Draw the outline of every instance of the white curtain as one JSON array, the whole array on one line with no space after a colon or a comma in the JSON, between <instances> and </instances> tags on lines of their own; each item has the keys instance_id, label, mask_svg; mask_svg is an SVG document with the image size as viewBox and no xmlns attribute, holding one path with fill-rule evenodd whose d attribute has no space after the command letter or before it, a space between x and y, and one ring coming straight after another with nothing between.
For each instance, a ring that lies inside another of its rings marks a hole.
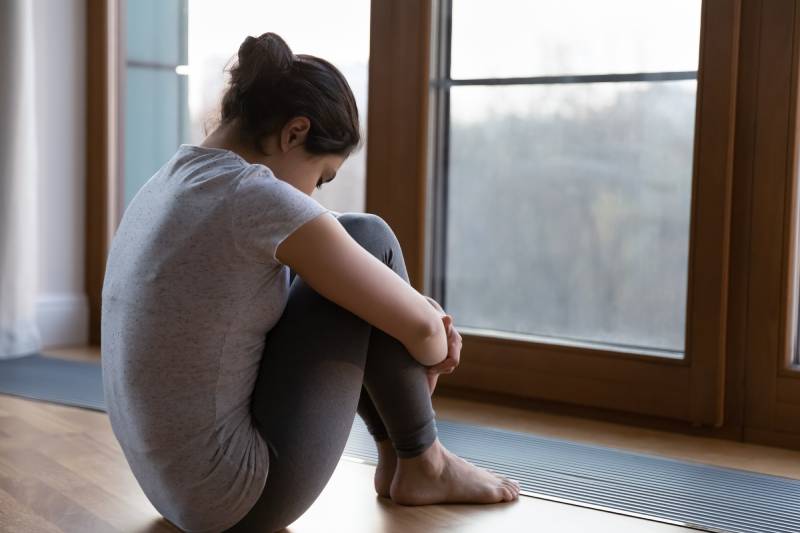
<instances>
[{"instance_id":1,"label":"white curtain","mask_svg":"<svg viewBox=\"0 0 800 533\"><path fill-rule=\"evenodd\" d=\"M41 340L35 319L35 300L37 288L37 173L36 156L34 55L33 22L33 2L29 0L0 0L0 69L3 79L0 83L0 115L4 124L0 130L0 359L23 356L40 351Z\"/></svg>"}]
</instances>

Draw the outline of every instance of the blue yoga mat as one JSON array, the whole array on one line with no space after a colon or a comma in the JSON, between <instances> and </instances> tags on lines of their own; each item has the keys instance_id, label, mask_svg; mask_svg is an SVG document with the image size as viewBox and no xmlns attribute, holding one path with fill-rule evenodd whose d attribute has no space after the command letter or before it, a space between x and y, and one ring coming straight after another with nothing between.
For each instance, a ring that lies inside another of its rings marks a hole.
<instances>
[{"instance_id":1,"label":"blue yoga mat","mask_svg":"<svg viewBox=\"0 0 800 533\"><path fill-rule=\"evenodd\" d=\"M101 368L99 362L90 362L72 361L35 354L16 358L0 360L0 393L9 394L39 400L102 411L106 411L103 393Z\"/></svg>"}]
</instances>

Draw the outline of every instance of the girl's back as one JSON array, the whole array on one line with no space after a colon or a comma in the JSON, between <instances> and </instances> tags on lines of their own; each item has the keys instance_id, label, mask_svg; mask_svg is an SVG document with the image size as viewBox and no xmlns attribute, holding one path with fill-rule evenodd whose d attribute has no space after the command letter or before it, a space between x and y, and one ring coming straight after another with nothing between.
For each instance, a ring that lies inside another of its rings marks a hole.
<instances>
[{"instance_id":1,"label":"girl's back","mask_svg":"<svg viewBox=\"0 0 800 533\"><path fill-rule=\"evenodd\" d=\"M289 270L274 258L275 246L294 229L328 210L312 198L276 177L263 165L249 163L231 151L184 144L135 196L128 207L113 240L108 259L102 295L101 344L105 396L112 427L139 484L159 512L181 528L194 531L219 530L234 524L250 509L262 491L268 470L267 444L253 425L248 407L267 333L281 316L288 297Z\"/></svg>"}]
</instances>

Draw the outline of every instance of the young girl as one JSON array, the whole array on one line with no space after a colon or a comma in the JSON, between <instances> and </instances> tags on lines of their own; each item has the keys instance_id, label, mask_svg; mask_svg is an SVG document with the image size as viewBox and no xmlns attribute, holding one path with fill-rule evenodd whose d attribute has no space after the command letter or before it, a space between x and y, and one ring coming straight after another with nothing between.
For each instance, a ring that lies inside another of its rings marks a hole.
<instances>
[{"instance_id":1,"label":"young girl","mask_svg":"<svg viewBox=\"0 0 800 533\"><path fill-rule=\"evenodd\" d=\"M438 374L457 367L462 339L441 307L410 286L400 245L388 224L375 214L331 212L311 197L315 188L333 180L339 166L361 143L358 113L352 93L343 75L329 62L311 55L294 54L277 34L269 33L243 41L222 102L218 127L199 145L183 144L135 196L125 212L111 246L102 294L102 363L105 395L112 429L143 492L164 517L187 532L276 531L295 521L318 497L339 462L357 411L377 443L379 458L374 480L377 494L404 505L456 502L491 503L518 499L519 484L456 457L439 443L431 398Z\"/></svg>"}]
</instances>

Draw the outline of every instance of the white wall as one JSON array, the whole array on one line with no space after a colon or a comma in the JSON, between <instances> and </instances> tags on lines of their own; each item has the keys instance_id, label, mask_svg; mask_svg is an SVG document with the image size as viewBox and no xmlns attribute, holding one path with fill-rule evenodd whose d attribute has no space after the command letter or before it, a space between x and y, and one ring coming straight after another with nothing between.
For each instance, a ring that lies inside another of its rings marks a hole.
<instances>
[{"instance_id":1,"label":"white wall","mask_svg":"<svg viewBox=\"0 0 800 533\"><path fill-rule=\"evenodd\" d=\"M85 292L84 274L85 106L85 0L35 0L34 14L36 25L35 43L36 65L37 133L39 148L39 246L37 320L44 347L84 344L88 341L88 304Z\"/></svg>"}]
</instances>

